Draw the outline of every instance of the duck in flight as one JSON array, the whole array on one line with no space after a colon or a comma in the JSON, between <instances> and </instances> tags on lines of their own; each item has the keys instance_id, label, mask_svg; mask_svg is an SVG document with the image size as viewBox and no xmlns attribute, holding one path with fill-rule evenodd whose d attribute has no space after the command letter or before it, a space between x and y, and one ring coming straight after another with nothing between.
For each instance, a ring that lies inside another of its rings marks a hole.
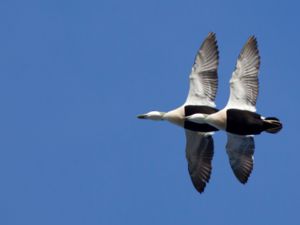
<instances>
[{"instance_id":1,"label":"duck in flight","mask_svg":"<svg viewBox=\"0 0 300 225\"><path fill-rule=\"evenodd\" d=\"M247 182L253 168L254 141L253 134L259 134L264 131L271 133L276 133L283 127L278 119L274 117L269 117L265 118L255 112L255 108L258 91L258 73L260 62L260 58L257 46L257 42L254 36L250 37L240 53L235 70L230 81L230 95L228 103L226 107L220 111L216 109L214 101L216 94L218 82L217 68L219 62L217 41L214 33L209 33L197 53L190 77L190 88L186 102L180 107L168 112L162 112L154 111L138 116L139 119L165 120L185 128L186 140L186 156L188 163L188 168L191 179L194 186L201 194L204 190L206 185L209 181L212 168L211 163L213 156L214 148L212 135L214 131L221 130L227 131L228 139L226 149L231 167L238 180L243 184Z\"/></svg>"},{"instance_id":2,"label":"duck in flight","mask_svg":"<svg viewBox=\"0 0 300 225\"><path fill-rule=\"evenodd\" d=\"M168 121L181 127L185 128L186 140L186 156L188 163L188 170L194 186L201 194L204 190L207 182L209 182L212 168L211 163L214 152L214 145L212 136L213 132L219 130L216 128L208 124L200 124L186 119L187 117L197 113L202 113L206 115L217 112L216 106L214 102L217 90L218 82L218 76L217 72L219 60L219 55L216 37L215 33L209 33L208 35L202 44L196 55L189 78L190 84L188 95L184 104L176 109L166 112L153 111L138 116L139 119L147 119L159 121L164 120Z\"/></svg>"},{"instance_id":3,"label":"duck in flight","mask_svg":"<svg viewBox=\"0 0 300 225\"><path fill-rule=\"evenodd\" d=\"M226 150L229 157L230 164L235 175L241 183L246 183L250 175L253 168L254 140L253 136L262 133L260 132L277 133L282 129L282 123L275 117L264 117L256 113L256 102L258 94L259 85L258 78L258 74L260 63L260 58L256 38L251 36L242 49L237 61L235 70L230 81L230 96L227 104L225 108L213 114L198 113L185 117L189 121L201 124L207 124L217 128L217 129L226 131L228 136L227 141Z\"/></svg>"}]
</instances>

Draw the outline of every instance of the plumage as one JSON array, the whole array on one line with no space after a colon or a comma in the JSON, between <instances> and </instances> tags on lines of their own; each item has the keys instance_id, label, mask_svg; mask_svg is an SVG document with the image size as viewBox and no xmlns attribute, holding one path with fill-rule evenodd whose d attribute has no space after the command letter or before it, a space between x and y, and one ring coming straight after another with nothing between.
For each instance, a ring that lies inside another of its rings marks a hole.
<instances>
[{"instance_id":1,"label":"plumage","mask_svg":"<svg viewBox=\"0 0 300 225\"><path fill-rule=\"evenodd\" d=\"M251 136L243 136L227 133L227 142L226 149L231 167L236 177L241 183L245 184L247 181L252 171L254 160L253 162L254 157L253 156L255 147L254 138Z\"/></svg>"},{"instance_id":2,"label":"plumage","mask_svg":"<svg viewBox=\"0 0 300 225\"><path fill-rule=\"evenodd\" d=\"M228 155L230 165L236 178L242 183L246 183L253 169L254 162L253 158L255 146L253 135L257 135L264 131L270 133L278 133L282 128L282 123L275 117L263 117L256 112L256 104L259 88L258 75L260 63L260 58L256 38L251 36L242 49L237 60L235 69L230 80L230 94L228 102L225 108L221 110L216 109L214 101L216 96L218 81L218 77L217 70L219 61L217 41L214 33L209 33L207 37L202 44L196 56L190 77L190 86L186 102L180 107L165 113L163 112L153 111L137 117L142 119L165 120L185 128L186 140L186 156L188 163L188 170L193 184L197 191L202 193L210 179L212 168L212 162L214 151L214 145L212 135L214 131L223 130L227 132L227 137L226 151Z\"/></svg>"},{"instance_id":3,"label":"plumage","mask_svg":"<svg viewBox=\"0 0 300 225\"><path fill-rule=\"evenodd\" d=\"M245 110L235 109L228 109L226 112L227 117L226 126L226 131L230 133L241 135L255 135L259 134L265 130L264 122L265 121L261 119L261 115L257 113Z\"/></svg>"},{"instance_id":4,"label":"plumage","mask_svg":"<svg viewBox=\"0 0 300 225\"><path fill-rule=\"evenodd\" d=\"M225 108L217 112L208 115L206 114L197 113L187 117L190 122L198 123L200 125L208 125L227 131L228 137L226 148L228 154L231 167L235 175L241 183L246 183L253 168L254 139L251 135L257 135L264 131L270 133L278 133L282 128L282 124L278 119L273 117L265 118L259 114L255 113L256 109L256 104L259 88L258 74L260 63L260 58L256 38L251 36L242 49L237 60L236 67L230 80L230 94L228 102Z\"/></svg>"},{"instance_id":5,"label":"plumage","mask_svg":"<svg viewBox=\"0 0 300 225\"><path fill-rule=\"evenodd\" d=\"M252 112L256 112L256 104L259 88L258 74L260 65L260 57L256 37L251 36L242 49L237 60L235 71L234 71L230 80L230 96L226 108L229 109L236 109L247 110ZM237 179L242 183L246 183L253 169L254 150L255 146L253 137L235 135L228 133L226 149L231 167ZM241 110L235 117L235 121L231 123L230 119L234 119L234 117L227 117L227 123L226 130L232 131L231 127L239 128L239 134L246 135L248 134L244 132L251 131L253 135L256 128L261 127L262 121L258 118L260 115L254 113L252 117L247 115L243 117L246 125L242 126L241 122L236 122L237 119L241 118ZM256 134L262 132L262 129L256 129ZM227 116L229 112L227 110Z\"/></svg>"},{"instance_id":6,"label":"plumage","mask_svg":"<svg viewBox=\"0 0 300 225\"><path fill-rule=\"evenodd\" d=\"M257 41L255 37L251 36L240 52L236 65L235 71L234 71L230 80L230 96L226 108L231 108L242 109L252 111L256 111L255 107L259 89L258 75L260 63L260 59L259 52L257 45Z\"/></svg>"},{"instance_id":7,"label":"plumage","mask_svg":"<svg viewBox=\"0 0 300 225\"><path fill-rule=\"evenodd\" d=\"M215 100L218 84L218 77L217 70L219 62L219 56L218 47L215 34L213 33L209 33L206 39L205 39L197 53L191 73L189 77L190 81L190 86L188 96L185 105L185 117L193 113L199 112L199 107L203 106L200 110L208 114L213 113L214 109L210 109L207 107L215 107L214 99ZM217 129L208 125L204 125L199 129L196 124L186 121L184 127L190 130L186 129L186 156L188 163L188 168L191 179L194 186L198 192L202 193L210 178L212 168L211 163L213 156L214 149L212 136L204 133L198 133L199 130L206 132L216 131Z\"/></svg>"},{"instance_id":8,"label":"plumage","mask_svg":"<svg viewBox=\"0 0 300 225\"><path fill-rule=\"evenodd\" d=\"M211 174L212 166L211 164L214 152L214 146L213 139L211 135L205 135L192 131L186 130L186 156L188 163L188 169L193 185L201 194L204 190L206 185L209 181Z\"/></svg>"},{"instance_id":9,"label":"plumage","mask_svg":"<svg viewBox=\"0 0 300 225\"><path fill-rule=\"evenodd\" d=\"M196 105L186 105L185 107L184 105L185 115L185 116L189 116L197 113L201 113L210 114L214 113L218 111L218 109L209 106L205 106L201 105L202 106ZM188 130L194 131L209 132L217 131L218 129L210 125L206 124L200 124L185 120L184 123L184 128Z\"/></svg>"},{"instance_id":10,"label":"plumage","mask_svg":"<svg viewBox=\"0 0 300 225\"><path fill-rule=\"evenodd\" d=\"M201 46L195 58L194 65L193 65L191 73L189 77L190 81L190 87L187 99L185 105L204 105L208 106L215 107L214 99L216 95L218 84L218 78L217 71L219 60L219 55L216 37L214 33L209 33L207 37Z\"/></svg>"},{"instance_id":11,"label":"plumage","mask_svg":"<svg viewBox=\"0 0 300 225\"><path fill-rule=\"evenodd\" d=\"M217 70L219 57L218 54L218 48L215 33L209 33L199 49L195 58L191 73L189 77L190 82L188 96L183 106L165 113L154 111L137 117L141 119L166 120L172 123L180 126L185 129L186 137L186 156L188 163L188 169L193 184L197 191L201 193L203 192L207 182L209 181L211 173L211 163L213 155L213 146L212 131L218 131L215 127L206 124L204 125L200 125L186 120L185 117L195 113L205 113L210 114L216 112L214 100L217 92L218 80Z\"/></svg>"}]
</instances>

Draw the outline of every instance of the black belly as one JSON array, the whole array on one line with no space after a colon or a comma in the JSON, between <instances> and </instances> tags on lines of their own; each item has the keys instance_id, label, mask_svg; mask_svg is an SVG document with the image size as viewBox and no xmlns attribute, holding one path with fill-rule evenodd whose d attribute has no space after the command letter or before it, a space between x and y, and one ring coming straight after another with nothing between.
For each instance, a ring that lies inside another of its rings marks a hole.
<instances>
[{"instance_id":1,"label":"black belly","mask_svg":"<svg viewBox=\"0 0 300 225\"><path fill-rule=\"evenodd\" d=\"M263 122L260 115L256 113L250 111L244 110L234 109L231 109L227 110L227 122L226 131L230 132L231 133L242 135L249 135L260 134L263 130Z\"/></svg>"},{"instance_id":2,"label":"black belly","mask_svg":"<svg viewBox=\"0 0 300 225\"><path fill-rule=\"evenodd\" d=\"M219 110L212 107L206 106L191 105L187 105L184 109L185 109L185 116L189 116L197 113L210 114L214 113L219 111ZM207 132L218 131L218 129L210 125L206 124L200 124L185 120L184 124L184 128L189 130L201 132Z\"/></svg>"}]
</instances>

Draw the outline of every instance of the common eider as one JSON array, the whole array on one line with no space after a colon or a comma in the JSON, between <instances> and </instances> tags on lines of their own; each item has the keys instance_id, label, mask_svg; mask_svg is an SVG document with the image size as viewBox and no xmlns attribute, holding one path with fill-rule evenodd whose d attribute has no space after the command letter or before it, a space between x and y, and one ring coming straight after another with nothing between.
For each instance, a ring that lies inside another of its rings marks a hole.
<instances>
[{"instance_id":1,"label":"common eider","mask_svg":"<svg viewBox=\"0 0 300 225\"><path fill-rule=\"evenodd\" d=\"M282 123L275 117L262 117L260 114L256 113L256 102L258 94L259 85L258 80L258 75L260 63L260 58L256 38L251 36L242 49L240 53L237 61L235 70L230 81L230 96L227 104L225 108L213 114L198 113L187 117L189 121L201 124L207 124L227 132L228 138L226 148L230 164L235 175L240 182L244 184L247 182L253 168L254 140L253 135L257 135L264 131L270 133L276 133L280 131L282 127Z\"/></svg>"},{"instance_id":2,"label":"common eider","mask_svg":"<svg viewBox=\"0 0 300 225\"><path fill-rule=\"evenodd\" d=\"M215 33L209 33L197 53L194 62L191 73L189 77L190 82L188 97L183 105L173 110L166 112L153 111L138 116L139 119L147 119L159 121L162 120L166 120L185 129L186 139L186 156L188 163L188 169L193 185L201 194L204 190L207 182L209 182L212 168L211 163L214 152L214 147L212 135L214 130L215 131L219 130L213 126L206 124L200 124L187 120L186 117L198 113L210 114L219 111L215 108L215 104L214 102L217 90L218 80L217 70L219 61L219 55L216 37Z\"/></svg>"}]
</instances>

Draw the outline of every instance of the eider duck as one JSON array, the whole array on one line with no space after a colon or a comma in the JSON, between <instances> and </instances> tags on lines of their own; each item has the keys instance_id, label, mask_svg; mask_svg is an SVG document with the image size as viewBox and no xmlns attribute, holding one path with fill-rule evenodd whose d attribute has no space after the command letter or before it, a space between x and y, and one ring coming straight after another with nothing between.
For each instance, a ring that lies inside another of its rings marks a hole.
<instances>
[{"instance_id":1,"label":"eider duck","mask_svg":"<svg viewBox=\"0 0 300 225\"><path fill-rule=\"evenodd\" d=\"M190 85L188 95L185 103L180 107L168 112L153 111L138 116L139 119L148 119L158 121L165 120L184 128L186 136L186 156L188 163L188 169L193 185L201 194L204 190L207 182L209 182L212 168L211 163L213 157L214 149L212 134L213 131L219 130L213 126L206 124L199 124L186 120L186 117L198 113L210 114L219 111L215 108L215 104L214 102L217 90L218 80L217 70L219 61L219 55L216 37L215 33L209 33L208 35L202 44L196 55L190 76L189 75Z\"/></svg>"},{"instance_id":2,"label":"eider duck","mask_svg":"<svg viewBox=\"0 0 300 225\"><path fill-rule=\"evenodd\" d=\"M237 61L235 70L230 81L230 96L227 104L225 108L215 113L211 114L199 113L191 115L186 118L190 121L201 124L207 124L227 132L228 138L226 148L232 170L239 181L244 184L247 182L253 168L254 140L253 135L257 135L264 131L270 133L276 133L280 131L282 127L281 122L275 117L263 117L259 114L256 113L256 102L258 94L258 75L260 63L260 58L256 38L251 36L242 49L240 53Z\"/></svg>"}]
</instances>

